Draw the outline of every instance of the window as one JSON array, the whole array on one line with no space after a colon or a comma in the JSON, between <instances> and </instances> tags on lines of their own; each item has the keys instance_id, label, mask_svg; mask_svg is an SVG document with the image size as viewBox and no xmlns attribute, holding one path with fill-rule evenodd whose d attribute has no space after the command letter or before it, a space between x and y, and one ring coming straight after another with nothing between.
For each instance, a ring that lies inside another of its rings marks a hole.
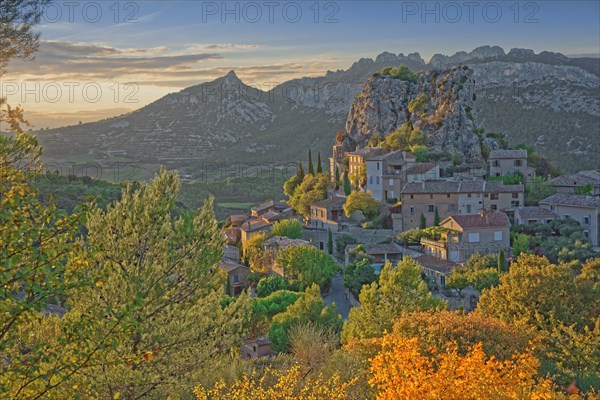
<instances>
[{"instance_id":1,"label":"window","mask_svg":"<svg viewBox=\"0 0 600 400\"><path fill-rule=\"evenodd\" d=\"M583 233L586 238L589 239L589 231L585 230L584 229Z\"/></svg>"},{"instance_id":2,"label":"window","mask_svg":"<svg viewBox=\"0 0 600 400\"><path fill-rule=\"evenodd\" d=\"M503 237L503 232L501 231L495 231L494 234L494 240L497 241L502 241Z\"/></svg>"},{"instance_id":3,"label":"window","mask_svg":"<svg viewBox=\"0 0 600 400\"><path fill-rule=\"evenodd\" d=\"M522 160L515 160L514 165L518 167L520 167L522 164Z\"/></svg>"},{"instance_id":4,"label":"window","mask_svg":"<svg viewBox=\"0 0 600 400\"><path fill-rule=\"evenodd\" d=\"M490 207L491 210L497 210L497 205L495 204L491 204Z\"/></svg>"},{"instance_id":5,"label":"window","mask_svg":"<svg viewBox=\"0 0 600 400\"><path fill-rule=\"evenodd\" d=\"M380 184L380 180L378 175L376 178L376 185L379 185Z\"/></svg>"},{"instance_id":6,"label":"window","mask_svg":"<svg viewBox=\"0 0 600 400\"><path fill-rule=\"evenodd\" d=\"M414 199L414 195L411 194L410 197L410 199Z\"/></svg>"},{"instance_id":7,"label":"window","mask_svg":"<svg viewBox=\"0 0 600 400\"><path fill-rule=\"evenodd\" d=\"M238 275L234 275L233 278L233 283L238 283L239 281L239 277Z\"/></svg>"},{"instance_id":8,"label":"window","mask_svg":"<svg viewBox=\"0 0 600 400\"><path fill-rule=\"evenodd\" d=\"M427 208L427 212L430 213L434 213L435 211L435 206L433 205L428 205Z\"/></svg>"},{"instance_id":9,"label":"window","mask_svg":"<svg viewBox=\"0 0 600 400\"><path fill-rule=\"evenodd\" d=\"M395 198L395 194L394 191L390 191L389 194L389 198Z\"/></svg>"},{"instance_id":10,"label":"window","mask_svg":"<svg viewBox=\"0 0 600 400\"><path fill-rule=\"evenodd\" d=\"M389 186L393 186L393 180L389 180Z\"/></svg>"},{"instance_id":11,"label":"window","mask_svg":"<svg viewBox=\"0 0 600 400\"><path fill-rule=\"evenodd\" d=\"M433 194L430 194L430 199L433 199Z\"/></svg>"},{"instance_id":12,"label":"window","mask_svg":"<svg viewBox=\"0 0 600 400\"><path fill-rule=\"evenodd\" d=\"M500 174L500 173L496 173L496 177L502 176Z\"/></svg>"},{"instance_id":13,"label":"window","mask_svg":"<svg viewBox=\"0 0 600 400\"><path fill-rule=\"evenodd\" d=\"M370 176L369 179L369 184L371 184L372 186L373 182L373 176Z\"/></svg>"},{"instance_id":14,"label":"window","mask_svg":"<svg viewBox=\"0 0 600 400\"><path fill-rule=\"evenodd\" d=\"M511 206L514 207L518 207L520 206L520 202L518 201L511 201Z\"/></svg>"},{"instance_id":15,"label":"window","mask_svg":"<svg viewBox=\"0 0 600 400\"><path fill-rule=\"evenodd\" d=\"M451 212L455 212L456 210L456 205L454 204L449 204L448 207L448 211Z\"/></svg>"},{"instance_id":16,"label":"window","mask_svg":"<svg viewBox=\"0 0 600 400\"><path fill-rule=\"evenodd\" d=\"M324 244L323 242L319 242L319 246L320 250L324 250Z\"/></svg>"},{"instance_id":17,"label":"window","mask_svg":"<svg viewBox=\"0 0 600 400\"><path fill-rule=\"evenodd\" d=\"M470 198L472 197L472 194L470 193L468 193L467 197Z\"/></svg>"},{"instance_id":18,"label":"window","mask_svg":"<svg viewBox=\"0 0 600 400\"><path fill-rule=\"evenodd\" d=\"M564 217L564 219L571 219L571 216L569 214L565 214Z\"/></svg>"},{"instance_id":19,"label":"window","mask_svg":"<svg viewBox=\"0 0 600 400\"><path fill-rule=\"evenodd\" d=\"M378 163L380 162L376 163L377 167L378 172L380 169L380 163Z\"/></svg>"},{"instance_id":20,"label":"window","mask_svg":"<svg viewBox=\"0 0 600 400\"><path fill-rule=\"evenodd\" d=\"M493 165L493 166L497 167L499 166L499 162L498 160L494 160Z\"/></svg>"},{"instance_id":21,"label":"window","mask_svg":"<svg viewBox=\"0 0 600 400\"><path fill-rule=\"evenodd\" d=\"M585 225L589 225L590 223L590 216L584 216L583 219L583 224Z\"/></svg>"},{"instance_id":22,"label":"window","mask_svg":"<svg viewBox=\"0 0 600 400\"><path fill-rule=\"evenodd\" d=\"M450 198L450 194L446 194L447 198Z\"/></svg>"},{"instance_id":23,"label":"window","mask_svg":"<svg viewBox=\"0 0 600 400\"><path fill-rule=\"evenodd\" d=\"M466 206L467 212L467 213L471 213L471 206L470 204Z\"/></svg>"},{"instance_id":24,"label":"window","mask_svg":"<svg viewBox=\"0 0 600 400\"><path fill-rule=\"evenodd\" d=\"M519 194L518 192L514 192L513 194L512 192L512 198L515 199L519 198Z\"/></svg>"},{"instance_id":25,"label":"window","mask_svg":"<svg viewBox=\"0 0 600 400\"><path fill-rule=\"evenodd\" d=\"M479 243L479 233L477 232L475 233L469 233L468 236L468 242L471 243Z\"/></svg>"},{"instance_id":26,"label":"window","mask_svg":"<svg viewBox=\"0 0 600 400\"><path fill-rule=\"evenodd\" d=\"M414 214L415 210L415 208L411 206L410 209L410 213L413 214Z\"/></svg>"},{"instance_id":27,"label":"window","mask_svg":"<svg viewBox=\"0 0 600 400\"><path fill-rule=\"evenodd\" d=\"M498 200L499 198L499 197L498 193L493 193L490 195L490 199L493 200Z\"/></svg>"}]
</instances>

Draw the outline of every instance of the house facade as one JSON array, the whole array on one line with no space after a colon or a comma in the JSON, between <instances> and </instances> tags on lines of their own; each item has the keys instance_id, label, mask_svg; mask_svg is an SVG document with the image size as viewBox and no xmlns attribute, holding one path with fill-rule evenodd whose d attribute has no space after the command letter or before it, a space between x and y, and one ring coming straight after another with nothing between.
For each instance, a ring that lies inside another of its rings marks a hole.
<instances>
[{"instance_id":1,"label":"house facade","mask_svg":"<svg viewBox=\"0 0 600 400\"><path fill-rule=\"evenodd\" d=\"M421 239L425 254L440 259L458 263L464 263L475 253L485 254L496 253L502 250L508 258L510 251L510 228L511 224L506 214L501 212L494 212L484 211L476 214L466 215L452 215L440 222L439 226L447 229L446 233L442 234L440 239L435 240L429 239Z\"/></svg>"},{"instance_id":2,"label":"house facade","mask_svg":"<svg viewBox=\"0 0 600 400\"><path fill-rule=\"evenodd\" d=\"M533 178L533 170L527 167L527 150L511 150L499 149L497 150L492 150L488 158L489 166L489 176L497 177L510 175L519 172L527 179Z\"/></svg>"},{"instance_id":3,"label":"house facade","mask_svg":"<svg viewBox=\"0 0 600 400\"><path fill-rule=\"evenodd\" d=\"M556 214L559 219L574 219L580 223L584 234L591 242L594 247L599 247L599 240L600 234L599 230L600 196L589 196L561 193L557 193L546 198L539 202L540 207L548 209Z\"/></svg>"},{"instance_id":4,"label":"house facade","mask_svg":"<svg viewBox=\"0 0 600 400\"><path fill-rule=\"evenodd\" d=\"M338 231L340 223L346 220L344 213L343 206L345 204L346 198L334 196L334 197L310 204L310 213L309 226L314 229L318 229L325 230L330 229L333 231Z\"/></svg>"},{"instance_id":5,"label":"house facade","mask_svg":"<svg viewBox=\"0 0 600 400\"><path fill-rule=\"evenodd\" d=\"M591 188L590 195L600 196L600 171L591 170L589 171L581 171L574 174L560 176L549 181L554 187L557 193L575 194L578 189L586 186Z\"/></svg>"},{"instance_id":6,"label":"house facade","mask_svg":"<svg viewBox=\"0 0 600 400\"><path fill-rule=\"evenodd\" d=\"M515 209L514 220L516 225L544 224L548 224L557 218L557 214L550 210L550 209L537 206L529 206L525 207L519 207Z\"/></svg>"}]
</instances>

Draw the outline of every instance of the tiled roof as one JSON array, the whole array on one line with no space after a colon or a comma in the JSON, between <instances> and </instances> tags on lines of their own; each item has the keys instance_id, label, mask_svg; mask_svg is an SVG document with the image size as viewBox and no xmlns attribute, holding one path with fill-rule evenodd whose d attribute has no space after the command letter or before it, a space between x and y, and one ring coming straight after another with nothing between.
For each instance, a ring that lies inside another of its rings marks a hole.
<instances>
[{"instance_id":1,"label":"tiled roof","mask_svg":"<svg viewBox=\"0 0 600 400\"><path fill-rule=\"evenodd\" d=\"M521 184L513 185L505 185L501 182L490 182L480 179L468 179L463 180L435 180L406 183L402 191L403 194L424 193L481 193L485 192L489 193L506 192L523 192L525 187Z\"/></svg>"},{"instance_id":2,"label":"tiled roof","mask_svg":"<svg viewBox=\"0 0 600 400\"><path fill-rule=\"evenodd\" d=\"M423 267L440 273L443 275L447 275L454 269L461 265L447 260L441 259L428 255L423 255L415 258L415 260Z\"/></svg>"},{"instance_id":3,"label":"tiled roof","mask_svg":"<svg viewBox=\"0 0 600 400\"><path fill-rule=\"evenodd\" d=\"M230 216L230 220L233 222L238 222L246 220L248 217L248 215L246 214L233 214Z\"/></svg>"},{"instance_id":4,"label":"tiled roof","mask_svg":"<svg viewBox=\"0 0 600 400\"><path fill-rule=\"evenodd\" d=\"M406 173L409 174L422 174L427 172L435 168L436 164L432 162L427 162L425 163L418 163L413 165L407 169Z\"/></svg>"},{"instance_id":5,"label":"tiled roof","mask_svg":"<svg viewBox=\"0 0 600 400\"><path fill-rule=\"evenodd\" d=\"M442 226L451 219L455 221L463 230L476 228L499 227L510 227L511 225L507 215L502 212L483 212L485 213L471 214L455 214L448 217L439 224Z\"/></svg>"},{"instance_id":6,"label":"tiled roof","mask_svg":"<svg viewBox=\"0 0 600 400\"><path fill-rule=\"evenodd\" d=\"M285 217L285 216L279 212L278 212L274 210L269 210L269 211L261 215L261 218L263 218L270 222L278 220L286 218Z\"/></svg>"},{"instance_id":7,"label":"tiled roof","mask_svg":"<svg viewBox=\"0 0 600 400\"><path fill-rule=\"evenodd\" d=\"M352 155L365 157L369 157L377 155L386 153L386 150L381 148L376 148L369 147L365 148L361 148L356 150L352 152L347 153L348 155Z\"/></svg>"},{"instance_id":8,"label":"tiled roof","mask_svg":"<svg viewBox=\"0 0 600 400\"><path fill-rule=\"evenodd\" d=\"M236 269L241 268L248 268L248 267L233 260L227 259L223 259L220 264L219 267L223 269L228 272L230 272Z\"/></svg>"},{"instance_id":9,"label":"tiled roof","mask_svg":"<svg viewBox=\"0 0 600 400\"><path fill-rule=\"evenodd\" d=\"M311 208L313 205L314 207L327 208L340 207L344 205L346 201L346 198L339 197L335 196L336 197L326 199L313 203L310 204Z\"/></svg>"},{"instance_id":10,"label":"tiled roof","mask_svg":"<svg viewBox=\"0 0 600 400\"><path fill-rule=\"evenodd\" d=\"M560 176L549 181L556 186L581 186L589 184L600 184L600 172L593 170L588 171L581 171L575 174Z\"/></svg>"},{"instance_id":11,"label":"tiled roof","mask_svg":"<svg viewBox=\"0 0 600 400\"><path fill-rule=\"evenodd\" d=\"M270 225L272 224L270 223L265 220L261 218L257 218L257 219L250 220L243 223L240 227L241 230L248 232L254 231Z\"/></svg>"},{"instance_id":12,"label":"tiled roof","mask_svg":"<svg viewBox=\"0 0 600 400\"><path fill-rule=\"evenodd\" d=\"M289 207L286 203L278 201L270 200L268 200L264 202L251 208L252 211L261 211L272 207L274 208L283 210Z\"/></svg>"},{"instance_id":13,"label":"tiled roof","mask_svg":"<svg viewBox=\"0 0 600 400\"><path fill-rule=\"evenodd\" d=\"M526 218L530 218L534 217L541 218L555 218L558 216L554 212L548 209L536 206L527 206L525 207L519 207L516 211L521 217Z\"/></svg>"},{"instance_id":14,"label":"tiled roof","mask_svg":"<svg viewBox=\"0 0 600 400\"><path fill-rule=\"evenodd\" d=\"M539 204L554 204L567 205L581 207L592 208L596 208L600 207L600 196L590 196L570 194L557 193L546 198L540 201Z\"/></svg>"},{"instance_id":15,"label":"tiled roof","mask_svg":"<svg viewBox=\"0 0 600 400\"><path fill-rule=\"evenodd\" d=\"M359 246L359 245L365 248L365 251L369 254L397 254L402 253L402 248L398 245L394 243L384 243L380 244L373 244L369 245L365 244L351 244L346 247L346 251L352 250Z\"/></svg>"},{"instance_id":16,"label":"tiled roof","mask_svg":"<svg viewBox=\"0 0 600 400\"><path fill-rule=\"evenodd\" d=\"M518 184L507 185L502 182L494 181L486 182L485 188L485 192L490 193L497 193L518 192L524 192L524 185Z\"/></svg>"},{"instance_id":17,"label":"tiled roof","mask_svg":"<svg viewBox=\"0 0 600 400\"><path fill-rule=\"evenodd\" d=\"M279 248L291 246L295 247L300 246L312 246L313 244L305 240L299 239L291 239L287 237L281 236L273 236L262 243L265 248L270 246L277 245Z\"/></svg>"},{"instance_id":18,"label":"tiled roof","mask_svg":"<svg viewBox=\"0 0 600 400\"><path fill-rule=\"evenodd\" d=\"M512 150L499 149L490 151L489 159L527 159L527 151L519 149L517 150Z\"/></svg>"}]
</instances>

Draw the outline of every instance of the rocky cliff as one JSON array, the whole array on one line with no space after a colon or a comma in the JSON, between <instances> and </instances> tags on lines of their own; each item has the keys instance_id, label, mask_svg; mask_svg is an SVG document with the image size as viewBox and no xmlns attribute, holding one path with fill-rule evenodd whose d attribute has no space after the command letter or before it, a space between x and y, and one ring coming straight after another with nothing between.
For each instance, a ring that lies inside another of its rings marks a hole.
<instances>
[{"instance_id":1,"label":"rocky cliff","mask_svg":"<svg viewBox=\"0 0 600 400\"><path fill-rule=\"evenodd\" d=\"M364 146L376 134L385 136L406 123L425 134L427 139L427 145L432 151L447 153L451 155L458 154L467 162L481 161L482 155L479 137L476 132L474 109L474 86L473 71L467 67L440 70L436 69L418 74L414 82L393 78L389 76L375 76L365 83L361 93L356 97L348 115L346 126L348 137L344 146L350 149L353 145Z\"/></svg>"}]
</instances>

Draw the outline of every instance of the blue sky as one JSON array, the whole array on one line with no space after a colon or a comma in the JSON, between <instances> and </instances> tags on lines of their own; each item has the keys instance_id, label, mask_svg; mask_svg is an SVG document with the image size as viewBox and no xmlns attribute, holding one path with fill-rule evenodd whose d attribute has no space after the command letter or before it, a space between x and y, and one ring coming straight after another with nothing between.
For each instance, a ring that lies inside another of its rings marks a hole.
<instances>
[{"instance_id":1,"label":"blue sky","mask_svg":"<svg viewBox=\"0 0 600 400\"><path fill-rule=\"evenodd\" d=\"M57 1L46 10L39 27L43 41L36 61L12 63L5 79L13 85L2 90L13 102L22 103L37 118L44 117L47 124L54 125L76 118L86 121L137 108L166 94L194 84L212 80L234 68L243 80L258 84L282 82L293 77L322 75L325 71L348 67L359 58L376 56L383 51L406 54L418 51L426 61L435 53L451 54L484 45L499 45L507 51L514 47L561 52L568 55L600 54L600 1L444 1L434 2L412 1L304 1L208 2L188 0L184 1ZM68 82L92 83L103 90L100 100L91 103L77 88L67 103ZM36 84L42 96L24 96L23 82L31 92ZM55 85L62 94L53 97L49 94Z\"/></svg>"}]
</instances>

